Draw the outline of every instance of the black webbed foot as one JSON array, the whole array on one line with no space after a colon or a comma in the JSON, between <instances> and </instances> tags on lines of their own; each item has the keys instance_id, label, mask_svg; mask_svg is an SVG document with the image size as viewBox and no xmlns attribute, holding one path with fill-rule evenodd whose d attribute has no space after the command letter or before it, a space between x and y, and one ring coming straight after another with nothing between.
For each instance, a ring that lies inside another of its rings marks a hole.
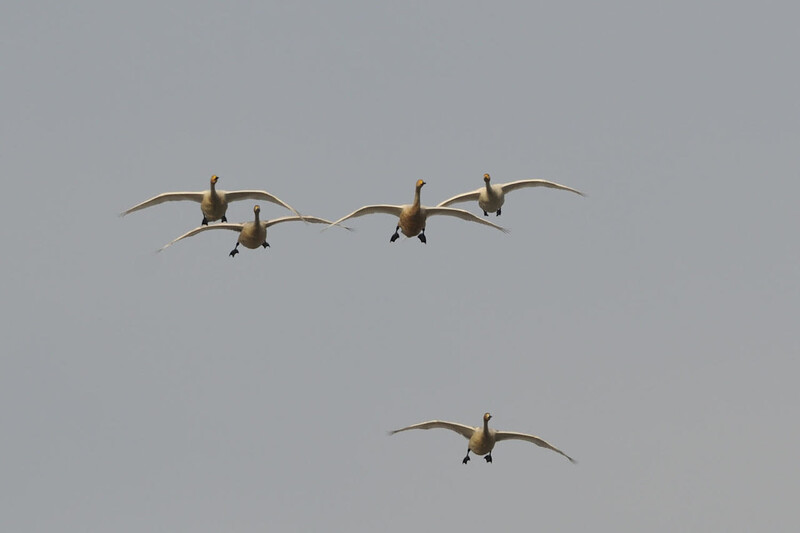
<instances>
[{"instance_id":1,"label":"black webbed foot","mask_svg":"<svg viewBox=\"0 0 800 533\"><path fill-rule=\"evenodd\" d=\"M201 223L201 225L207 226L208 224L208 219L205 217L204 217Z\"/></svg>"},{"instance_id":2,"label":"black webbed foot","mask_svg":"<svg viewBox=\"0 0 800 533\"><path fill-rule=\"evenodd\" d=\"M501 210L499 207L496 214L496 216L500 216L501 214Z\"/></svg>"},{"instance_id":3,"label":"black webbed foot","mask_svg":"<svg viewBox=\"0 0 800 533\"><path fill-rule=\"evenodd\" d=\"M419 240L423 243L426 243L426 237L423 230L418 236Z\"/></svg>"},{"instance_id":4,"label":"black webbed foot","mask_svg":"<svg viewBox=\"0 0 800 533\"><path fill-rule=\"evenodd\" d=\"M488 212L484 210L483 212L485 217L486 215L487 217L489 216Z\"/></svg>"},{"instance_id":5,"label":"black webbed foot","mask_svg":"<svg viewBox=\"0 0 800 533\"><path fill-rule=\"evenodd\" d=\"M492 459L491 452L484 457L484 458L487 463L492 463Z\"/></svg>"},{"instance_id":6,"label":"black webbed foot","mask_svg":"<svg viewBox=\"0 0 800 533\"><path fill-rule=\"evenodd\" d=\"M265 248L270 247L270 245L265 241L261 246Z\"/></svg>"},{"instance_id":7,"label":"black webbed foot","mask_svg":"<svg viewBox=\"0 0 800 533\"><path fill-rule=\"evenodd\" d=\"M399 225L398 225L393 235L391 236L390 241L391 242L395 242L399 237Z\"/></svg>"},{"instance_id":8,"label":"black webbed foot","mask_svg":"<svg viewBox=\"0 0 800 533\"><path fill-rule=\"evenodd\" d=\"M463 464L467 464L470 459L469 455L470 451L469 448L468 448L466 456L463 458L462 463Z\"/></svg>"},{"instance_id":9,"label":"black webbed foot","mask_svg":"<svg viewBox=\"0 0 800 533\"><path fill-rule=\"evenodd\" d=\"M237 254L239 253L238 248L239 243L237 241L237 243L234 248L229 254L229 256L233 257Z\"/></svg>"},{"instance_id":10,"label":"black webbed foot","mask_svg":"<svg viewBox=\"0 0 800 533\"><path fill-rule=\"evenodd\" d=\"M223 215L221 219L222 224L227 222L227 218Z\"/></svg>"}]
</instances>

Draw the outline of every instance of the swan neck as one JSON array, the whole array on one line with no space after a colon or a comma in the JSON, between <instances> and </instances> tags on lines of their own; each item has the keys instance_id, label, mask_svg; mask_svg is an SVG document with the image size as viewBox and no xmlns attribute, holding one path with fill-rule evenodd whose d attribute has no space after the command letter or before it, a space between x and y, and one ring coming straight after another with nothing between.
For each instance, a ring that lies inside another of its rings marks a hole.
<instances>
[{"instance_id":1,"label":"swan neck","mask_svg":"<svg viewBox=\"0 0 800 533\"><path fill-rule=\"evenodd\" d=\"M414 201L413 203L414 207L419 207L420 205L420 195L421 187L417 187L415 191Z\"/></svg>"}]
</instances>

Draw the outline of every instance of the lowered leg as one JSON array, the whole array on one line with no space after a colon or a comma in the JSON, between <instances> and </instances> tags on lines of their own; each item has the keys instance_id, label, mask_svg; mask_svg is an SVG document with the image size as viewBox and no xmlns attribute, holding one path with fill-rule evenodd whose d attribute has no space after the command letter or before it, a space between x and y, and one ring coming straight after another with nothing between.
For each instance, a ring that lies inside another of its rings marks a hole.
<instances>
[{"instance_id":1,"label":"lowered leg","mask_svg":"<svg viewBox=\"0 0 800 533\"><path fill-rule=\"evenodd\" d=\"M425 230L424 228L421 233L418 236L419 240L423 243L426 243Z\"/></svg>"},{"instance_id":2,"label":"lowered leg","mask_svg":"<svg viewBox=\"0 0 800 533\"><path fill-rule=\"evenodd\" d=\"M227 220L226 216L223 215L221 219L222 224L227 222Z\"/></svg>"},{"instance_id":3,"label":"lowered leg","mask_svg":"<svg viewBox=\"0 0 800 533\"><path fill-rule=\"evenodd\" d=\"M237 242L234 249L228 254L232 257L234 257L238 252L239 254L238 247L239 243L237 240Z\"/></svg>"},{"instance_id":4,"label":"lowered leg","mask_svg":"<svg viewBox=\"0 0 800 533\"><path fill-rule=\"evenodd\" d=\"M263 242L261 246L265 248L265 249L270 246L266 241L264 242Z\"/></svg>"},{"instance_id":5,"label":"lowered leg","mask_svg":"<svg viewBox=\"0 0 800 533\"><path fill-rule=\"evenodd\" d=\"M467 464L470 459L469 454L470 451L468 447L467 453L463 460L462 459L462 464Z\"/></svg>"},{"instance_id":6,"label":"lowered leg","mask_svg":"<svg viewBox=\"0 0 800 533\"><path fill-rule=\"evenodd\" d=\"M202 225L206 226L208 225L208 221L206 217L204 216L202 221L201 224Z\"/></svg>"},{"instance_id":7,"label":"lowered leg","mask_svg":"<svg viewBox=\"0 0 800 533\"><path fill-rule=\"evenodd\" d=\"M393 242L399 238L399 232L400 226L398 225L393 235L392 236L391 235L390 242Z\"/></svg>"},{"instance_id":8,"label":"lowered leg","mask_svg":"<svg viewBox=\"0 0 800 533\"><path fill-rule=\"evenodd\" d=\"M487 463L492 463L492 459L491 452L484 457L484 458Z\"/></svg>"},{"instance_id":9,"label":"lowered leg","mask_svg":"<svg viewBox=\"0 0 800 533\"><path fill-rule=\"evenodd\" d=\"M488 212L484 210L483 212L485 217L486 215L487 217L489 216Z\"/></svg>"},{"instance_id":10,"label":"lowered leg","mask_svg":"<svg viewBox=\"0 0 800 533\"><path fill-rule=\"evenodd\" d=\"M501 214L501 210L499 207L496 214L496 216L500 216Z\"/></svg>"}]
</instances>

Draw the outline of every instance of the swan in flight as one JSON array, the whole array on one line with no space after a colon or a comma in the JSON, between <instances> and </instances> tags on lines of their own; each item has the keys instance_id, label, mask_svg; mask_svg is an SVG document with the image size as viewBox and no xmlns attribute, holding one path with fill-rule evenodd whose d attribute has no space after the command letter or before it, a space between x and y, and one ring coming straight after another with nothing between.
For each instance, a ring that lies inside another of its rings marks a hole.
<instances>
[{"instance_id":1,"label":"swan in flight","mask_svg":"<svg viewBox=\"0 0 800 533\"><path fill-rule=\"evenodd\" d=\"M577 462L562 451L537 436L527 434L490 429L487 425L492 416L488 412L483 415L483 427L474 427L452 422L435 420L419 423L396 430L390 432L390 435L403 431L415 429L445 428L460 434L469 440L467 454L461 463L466 464L470 459L469 455L470 451L478 455L484 455L487 463L492 463L491 452L496 442L511 439L524 440L556 452L564 456L572 463Z\"/></svg>"},{"instance_id":2,"label":"swan in flight","mask_svg":"<svg viewBox=\"0 0 800 533\"><path fill-rule=\"evenodd\" d=\"M437 207L445 207L456 203L477 200L480 207L483 211L485 216L490 212L496 212L496 216L501 216L501 208L505 200L505 194L520 188L541 186L569 191L580 195L585 196L582 192L572 188L549 181L538 179L521 180L502 184L490 184L490 176L487 172L484 176L485 187L469 192L460 194L440 203Z\"/></svg>"},{"instance_id":3,"label":"swan in flight","mask_svg":"<svg viewBox=\"0 0 800 533\"><path fill-rule=\"evenodd\" d=\"M508 233L507 229L482 219L464 210L440 206L434 207L428 207L420 205L420 191L425 182L421 179L416 182L415 194L413 203L409 205L389 205L383 204L369 205L362 207L331 224L332 225L338 224L350 218L358 217L369 214L380 213L398 216L399 220L395 231L389 242L393 242L399 238L399 230L408 237L417 236L422 243L426 243L425 231L426 227L426 221L429 216L442 215L454 216L468 221L480 223Z\"/></svg>"},{"instance_id":4,"label":"swan in flight","mask_svg":"<svg viewBox=\"0 0 800 533\"><path fill-rule=\"evenodd\" d=\"M270 246L266 241L267 228L276 224L292 221L301 221L313 223L330 224L330 221L312 216L288 216L265 221L260 220L260 205L254 205L254 220L243 223L222 223L214 225L200 226L184 234L165 245L157 251L159 252L185 238L190 237L207 230L225 229L235 231L239 233L236 245L229 255L233 258L238 252L239 243L250 249L256 249L260 246L266 248Z\"/></svg>"},{"instance_id":5,"label":"swan in flight","mask_svg":"<svg viewBox=\"0 0 800 533\"><path fill-rule=\"evenodd\" d=\"M268 201L287 208L298 216L303 216L292 207L266 191L258 190L248 190L230 191L216 190L216 186L219 176L213 175L210 180L210 190L195 192L171 192L163 193L130 208L119 215L124 216L139 210L166 202L172 201L189 200L200 203L201 210L204 216L201 225L205 225L209 222L219 220L227 223L226 212L229 202L247 199L255 199Z\"/></svg>"}]
</instances>

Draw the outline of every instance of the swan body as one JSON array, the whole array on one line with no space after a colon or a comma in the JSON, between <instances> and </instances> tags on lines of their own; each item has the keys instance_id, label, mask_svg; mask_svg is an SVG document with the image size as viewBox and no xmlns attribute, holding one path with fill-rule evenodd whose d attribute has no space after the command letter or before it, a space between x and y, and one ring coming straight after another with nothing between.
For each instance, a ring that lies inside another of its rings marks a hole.
<instances>
[{"instance_id":1,"label":"swan body","mask_svg":"<svg viewBox=\"0 0 800 533\"><path fill-rule=\"evenodd\" d=\"M229 255L233 258L238 252L239 243L248 249L256 249L260 246L266 248L270 246L266 240L267 228L276 224L292 221L300 221L311 223L330 224L330 221L312 216L288 216L264 221L260 220L260 205L254 205L254 220L243 223L222 223L214 225L202 225L182 235L165 245L157 251L162 251L182 239L193 236L204 231L222 229L234 231L239 233L236 245Z\"/></svg>"},{"instance_id":2,"label":"swan body","mask_svg":"<svg viewBox=\"0 0 800 533\"><path fill-rule=\"evenodd\" d=\"M214 174L210 180L210 186L209 190L197 192L171 192L163 193L130 208L119 215L124 216L139 210L166 202L173 201L188 200L200 203L203 219L201 225L206 225L210 222L220 220L227 223L226 215L227 207L230 202L248 199L255 199L268 201L287 208L298 216L303 216L292 207L268 192L260 190L249 190L229 191L217 190L216 185L220 178Z\"/></svg>"},{"instance_id":3,"label":"swan body","mask_svg":"<svg viewBox=\"0 0 800 533\"><path fill-rule=\"evenodd\" d=\"M491 179L489 174L484 174L485 187L469 192L460 194L438 204L438 207L445 207L457 203L477 200L486 217L491 212L496 212L496 216L500 216L506 193L522 188L529 187L546 187L569 191L580 195L585 196L582 192L572 188L546 180L536 179L521 180L502 184L490 184Z\"/></svg>"},{"instance_id":4,"label":"swan body","mask_svg":"<svg viewBox=\"0 0 800 533\"><path fill-rule=\"evenodd\" d=\"M420 179L416 184L414 200L412 204L400 205L377 204L364 206L332 223L331 225L338 224L348 219L370 214L390 214L398 217L398 222L395 232L390 238L390 242L397 240L400 232L409 237L417 236L421 242L426 243L425 231L427 218L431 216L442 215L451 216L486 225L507 233L507 229L482 219L467 211L443 206L430 207L422 206L420 202L420 191L425 182Z\"/></svg>"},{"instance_id":5,"label":"swan body","mask_svg":"<svg viewBox=\"0 0 800 533\"><path fill-rule=\"evenodd\" d=\"M408 430L418 429L445 428L460 434L469 440L467 454L462 461L464 465L470 460L469 453L471 452L477 455L485 455L486 462L491 463L492 459L491 452L498 441L513 439L527 441L560 454L567 458L571 463L577 462L562 451L537 436L515 432L497 431L488 427L488 422L492 418L490 413L485 413L483 417L483 427L473 427L457 423L437 420L433 420L416 424L392 431L389 435Z\"/></svg>"}]
</instances>

